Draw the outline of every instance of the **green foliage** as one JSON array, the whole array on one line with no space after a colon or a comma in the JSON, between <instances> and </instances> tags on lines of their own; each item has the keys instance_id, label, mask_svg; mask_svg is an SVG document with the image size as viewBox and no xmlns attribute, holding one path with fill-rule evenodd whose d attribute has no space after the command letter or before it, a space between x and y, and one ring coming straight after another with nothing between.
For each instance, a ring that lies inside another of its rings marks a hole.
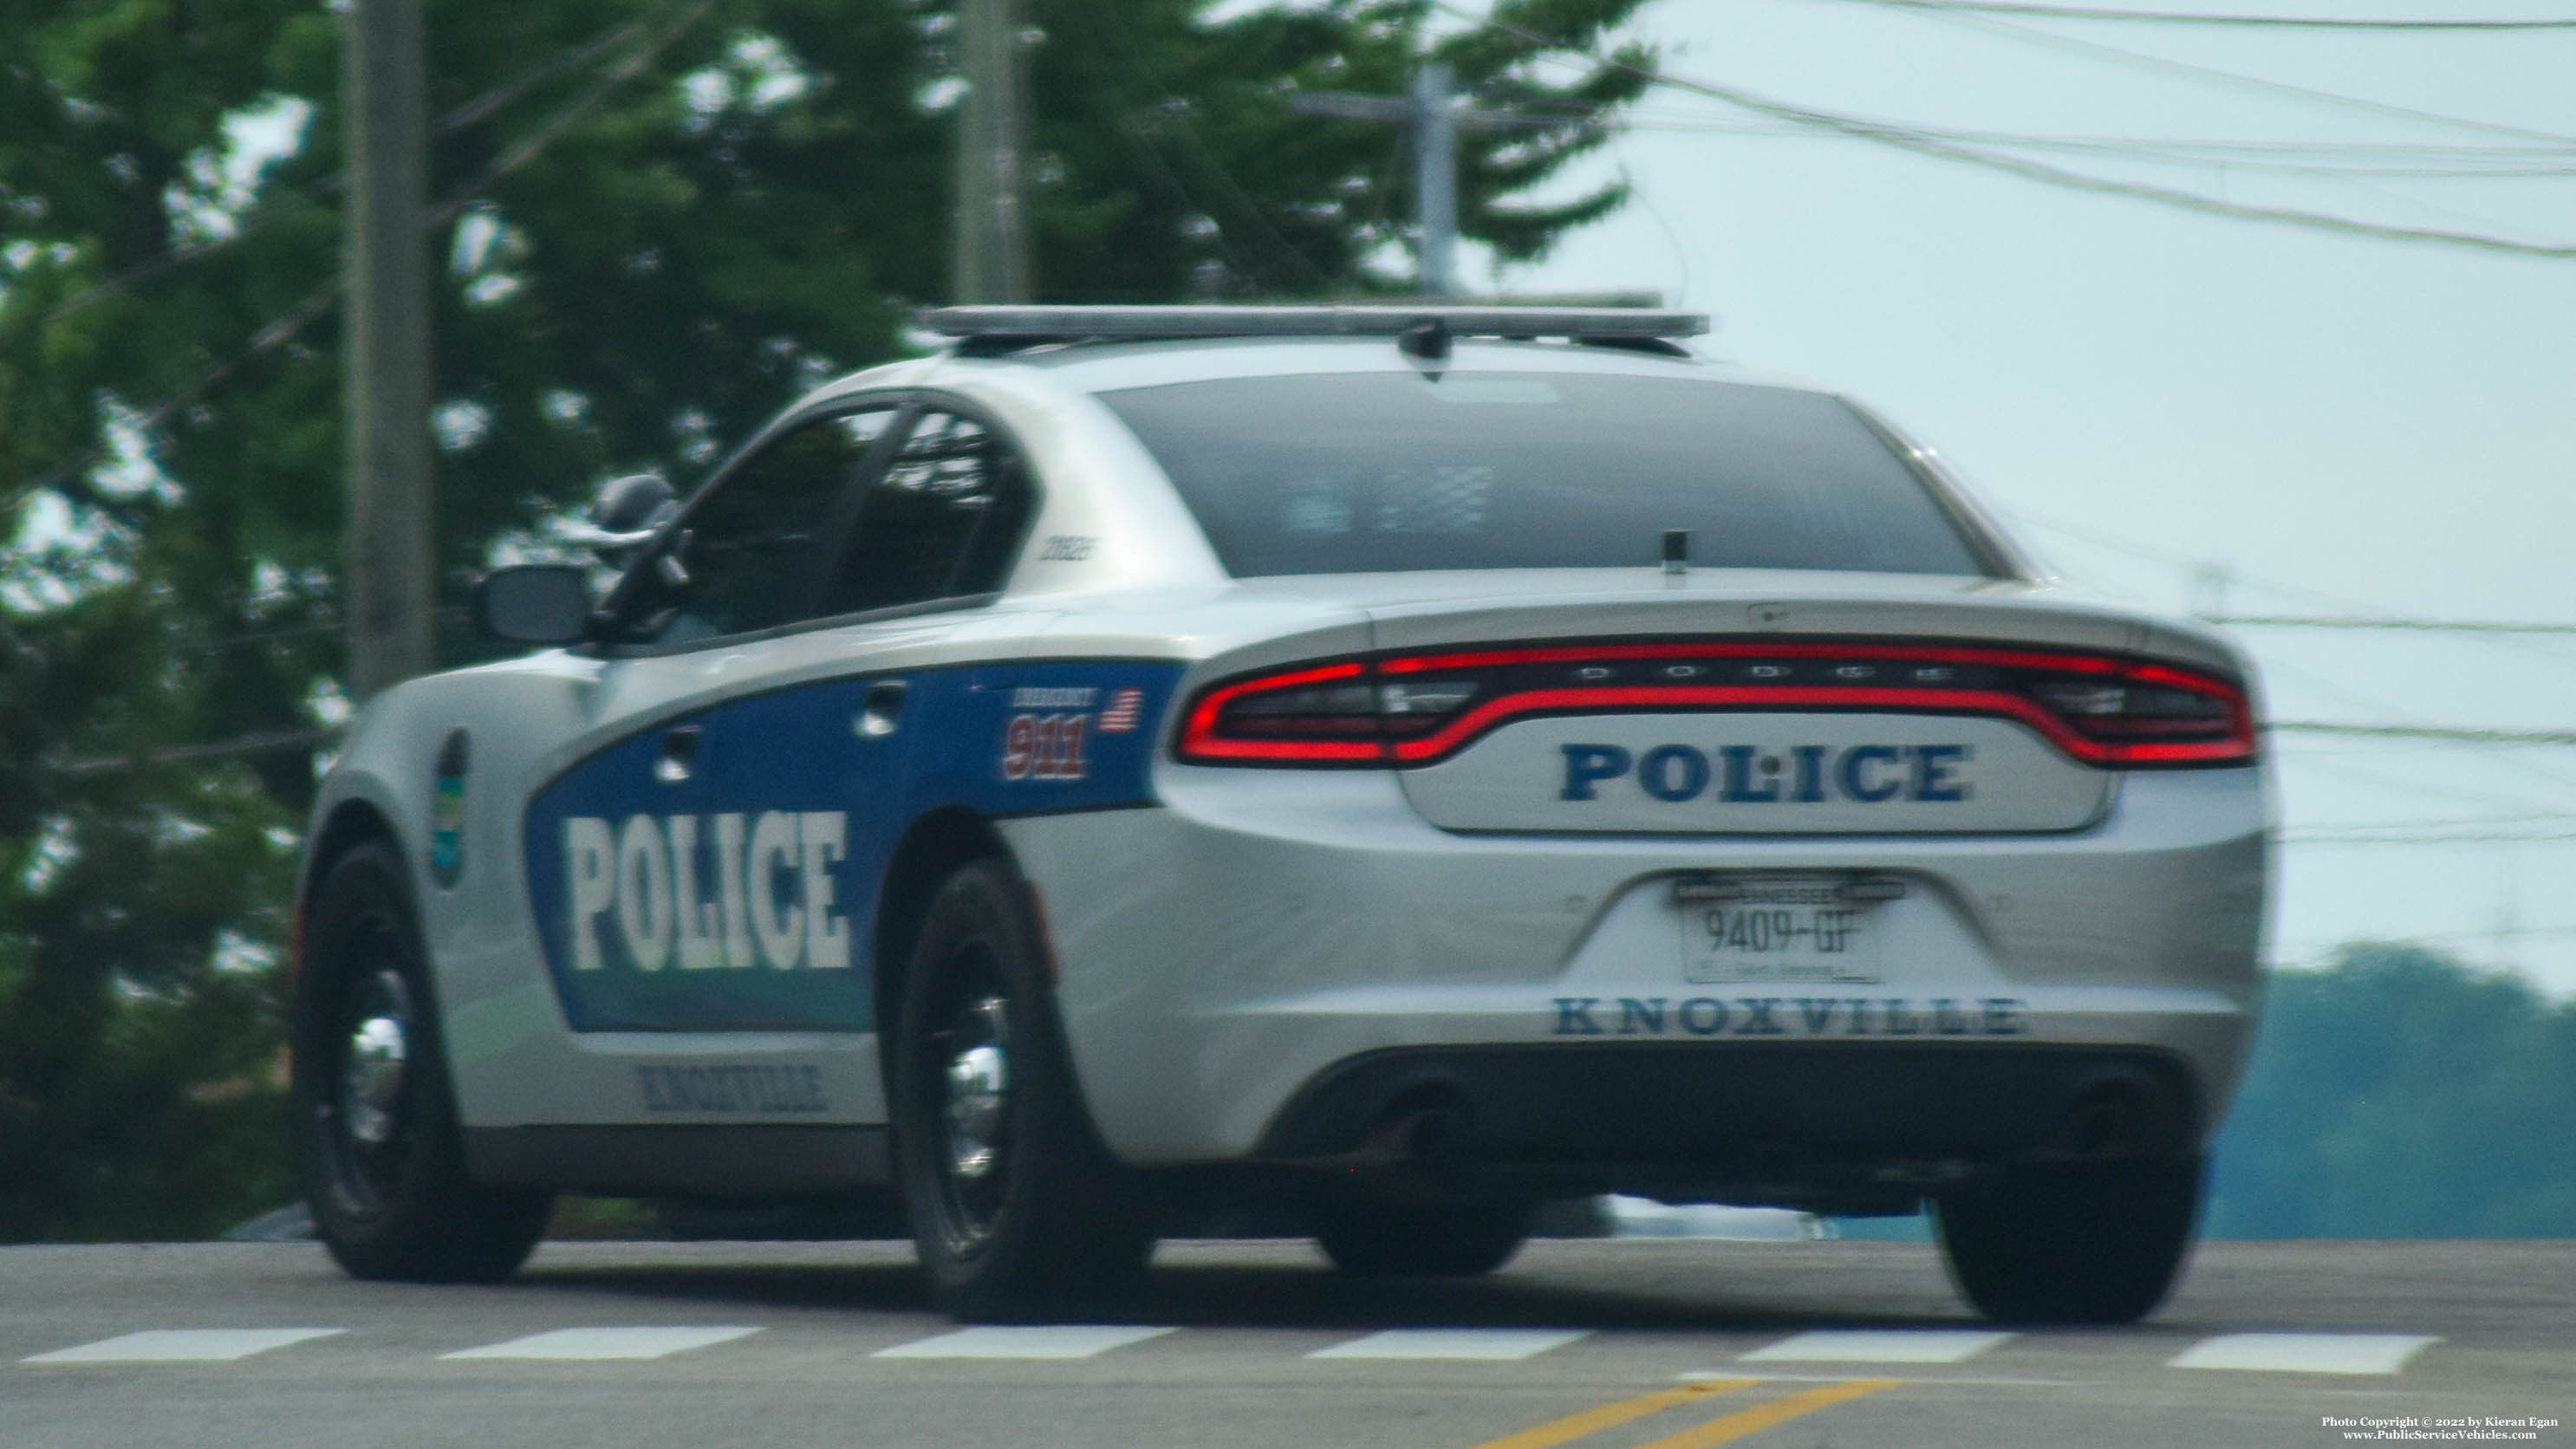
<instances>
[{"instance_id":1,"label":"green foliage","mask_svg":"<svg viewBox=\"0 0 2576 1449\"><path fill-rule=\"evenodd\" d=\"M2563 1127L2576 1113L2576 1003L2550 1003L2517 977L2477 973L2447 957L2412 946L2366 942L2344 947L2330 969L2275 972L2243 1086L2215 1147L2202 1236L2228 1239L2576 1237L2576 1141ZM1842 1236L1923 1241L1931 1236L1924 1218L1843 1220Z\"/></svg>"},{"instance_id":2,"label":"green foliage","mask_svg":"<svg viewBox=\"0 0 2576 1449\"><path fill-rule=\"evenodd\" d=\"M286 814L248 772L114 766L115 752L155 741L157 719L189 708L187 679L156 669L160 601L142 589L109 589L59 611L0 621L0 737L14 766L0 775L0 1235L11 1239L202 1234L276 1201L282 1189L277 1102L280 974L271 970L293 861Z\"/></svg>"},{"instance_id":3,"label":"green foliage","mask_svg":"<svg viewBox=\"0 0 2576 1449\"><path fill-rule=\"evenodd\" d=\"M151 764L173 748L331 722L340 666L339 21L312 0L14 0L0 7L0 1240L194 1233L282 1197L278 974L294 821L311 797L311 760L295 750ZM426 0L436 228L436 490L443 658L463 663L481 648L456 627L471 576L501 551L545 549L547 527L609 475L655 469L683 486L813 380L903 354L903 319L947 289L951 15L915 0ZM1541 124L1462 137L1462 230L1515 260L1619 203L1619 188L1535 199L1606 138L1606 112L1640 90L1635 75L1580 61L1640 0L1501 0L1502 29L1433 38L1426 0L1310 0L1206 21L1210 0L1024 0L1033 33L1031 206L1043 300L1135 301L1402 291L1411 171L1394 128L1295 116L1286 98L1300 88L1400 93L1425 47L1452 62L1480 105L1514 107ZM1573 82L1542 80L1540 62L1572 60ZM299 140L250 166L260 135Z\"/></svg>"},{"instance_id":4,"label":"green foliage","mask_svg":"<svg viewBox=\"0 0 2576 1449\"><path fill-rule=\"evenodd\" d=\"M2276 972L2248 1077L2217 1151L2206 1233L2220 1238L2576 1237L2576 1140L2563 1127L2576 1112L2576 1004L2550 1004L2517 978L2473 973L2454 961L2413 946L2368 944L2345 948L2332 970Z\"/></svg>"}]
</instances>

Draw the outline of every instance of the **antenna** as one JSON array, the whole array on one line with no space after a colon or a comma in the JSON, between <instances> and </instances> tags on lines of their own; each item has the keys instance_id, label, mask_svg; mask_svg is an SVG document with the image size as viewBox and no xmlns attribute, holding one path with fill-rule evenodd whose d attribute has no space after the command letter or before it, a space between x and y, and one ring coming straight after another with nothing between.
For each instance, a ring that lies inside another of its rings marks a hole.
<instances>
[{"instance_id":1,"label":"antenna","mask_svg":"<svg viewBox=\"0 0 2576 1449\"><path fill-rule=\"evenodd\" d=\"M1397 347L1402 353L1426 361L1437 362L1445 360L1450 352L1451 334L1448 324L1440 315L1435 314L1426 317L1403 330L1397 337Z\"/></svg>"}]
</instances>

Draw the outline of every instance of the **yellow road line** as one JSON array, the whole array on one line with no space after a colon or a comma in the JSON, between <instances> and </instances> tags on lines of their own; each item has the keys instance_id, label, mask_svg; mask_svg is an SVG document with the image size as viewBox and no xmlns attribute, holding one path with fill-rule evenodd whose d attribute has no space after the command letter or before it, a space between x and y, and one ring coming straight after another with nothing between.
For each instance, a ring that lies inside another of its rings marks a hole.
<instances>
[{"instance_id":1,"label":"yellow road line","mask_svg":"<svg viewBox=\"0 0 2576 1449\"><path fill-rule=\"evenodd\" d=\"M1860 1380L1833 1384L1729 1414L1640 1447L1644 1449L1711 1449L1827 1407L1901 1385L1896 1380Z\"/></svg>"},{"instance_id":2,"label":"yellow road line","mask_svg":"<svg viewBox=\"0 0 2576 1449\"><path fill-rule=\"evenodd\" d=\"M1476 1445L1473 1449L1548 1449L1670 1408L1754 1386L1757 1380L1705 1380L1604 1405Z\"/></svg>"}]
</instances>

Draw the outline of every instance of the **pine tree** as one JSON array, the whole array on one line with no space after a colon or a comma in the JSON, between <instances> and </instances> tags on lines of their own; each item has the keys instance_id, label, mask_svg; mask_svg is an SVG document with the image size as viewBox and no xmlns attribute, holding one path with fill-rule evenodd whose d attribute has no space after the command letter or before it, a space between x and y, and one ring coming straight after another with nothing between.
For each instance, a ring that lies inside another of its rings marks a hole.
<instances>
[{"instance_id":1,"label":"pine tree","mask_svg":"<svg viewBox=\"0 0 2576 1449\"><path fill-rule=\"evenodd\" d=\"M195 1233L274 1201L285 1190L275 1073L291 856L314 776L308 733L343 719L336 611L342 497L337 298L340 142L337 20L310 0L18 0L0 9L0 517L0 1068L0 1239ZM655 469L682 486L819 377L904 354L906 317L946 288L952 15L905 0L428 0L437 296L435 472L443 659L476 657L461 612L470 577L494 560L547 550L550 527L609 475ZM1612 114L1643 81L1589 57L1639 0L1502 0L1493 29L1459 29L1425 0L1329 0L1210 18L1207 0L1027 0L1033 93L1032 202L1041 297L1066 301L1319 296L1403 289L1409 166L1387 128L1299 118L1285 99L1300 87L1400 92L1424 51L1451 62L1480 105L1520 110L1533 124L1462 139L1462 230L1519 261L1622 200L1615 184L1546 204L1530 198L1604 141ZM280 748L182 757L200 743L266 739ZM1541 78L1545 59L1579 62L1571 85Z\"/></svg>"}]
</instances>

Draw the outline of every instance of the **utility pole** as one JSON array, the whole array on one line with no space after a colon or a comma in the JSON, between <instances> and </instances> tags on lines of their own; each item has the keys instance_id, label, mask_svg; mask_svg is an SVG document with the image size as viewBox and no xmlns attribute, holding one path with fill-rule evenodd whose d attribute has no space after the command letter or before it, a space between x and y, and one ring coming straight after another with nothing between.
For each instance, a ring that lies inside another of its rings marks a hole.
<instances>
[{"instance_id":1,"label":"utility pole","mask_svg":"<svg viewBox=\"0 0 2576 1449\"><path fill-rule=\"evenodd\" d=\"M1418 272L1420 290L1428 295L1445 296L1456 291L1454 272L1456 229L1456 115L1452 105L1453 73L1447 64L1427 61L1417 69L1412 90L1411 122L1415 144L1417 213L1420 232Z\"/></svg>"},{"instance_id":2,"label":"utility pole","mask_svg":"<svg viewBox=\"0 0 2576 1449\"><path fill-rule=\"evenodd\" d=\"M428 419L431 383L425 88L420 0L354 0L347 20L344 74L349 178L344 354L348 506L345 607L349 653L348 688L357 701L431 668L432 557Z\"/></svg>"},{"instance_id":3,"label":"utility pole","mask_svg":"<svg viewBox=\"0 0 2576 1449\"><path fill-rule=\"evenodd\" d=\"M1414 148L1416 216L1418 232L1417 285L1424 295L1443 296L1456 292L1454 256L1457 228L1457 132L1462 129L1491 130L1538 123L1507 112L1477 110L1456 104L1454 74L1447 64L1428 60L1418 67L1408 96L1400 98L1341 92L1302 94L1291 97L1291 108L1302 114L1399 124L1409 128Z\"/></svg>"},{"instance_id":4,"label":"utility pole","mask_svg":"<svg viewBox=\"0 0 2576 1449\"><path fill-rule=\"evenodd\" d=\"M2232 564L2216 561L2204 561L2192 566L2190 611L2194 617L2204 620L2222 619L2228 616L2228 598L2235 572Z\"/></svg>"},{"instance_id":5,"label":"utility pole","mask_svg":"<svg viewBox=\"0 0 2576 1449\"><path fill-rule=\"evenodd\" d=\"M1015 0L961 0L957 8L959 58L966 85L958 122L953 298L959 304L1024 302L1033 299L1023 198L1024 68Z\"/></svg>"}]
</instances>

